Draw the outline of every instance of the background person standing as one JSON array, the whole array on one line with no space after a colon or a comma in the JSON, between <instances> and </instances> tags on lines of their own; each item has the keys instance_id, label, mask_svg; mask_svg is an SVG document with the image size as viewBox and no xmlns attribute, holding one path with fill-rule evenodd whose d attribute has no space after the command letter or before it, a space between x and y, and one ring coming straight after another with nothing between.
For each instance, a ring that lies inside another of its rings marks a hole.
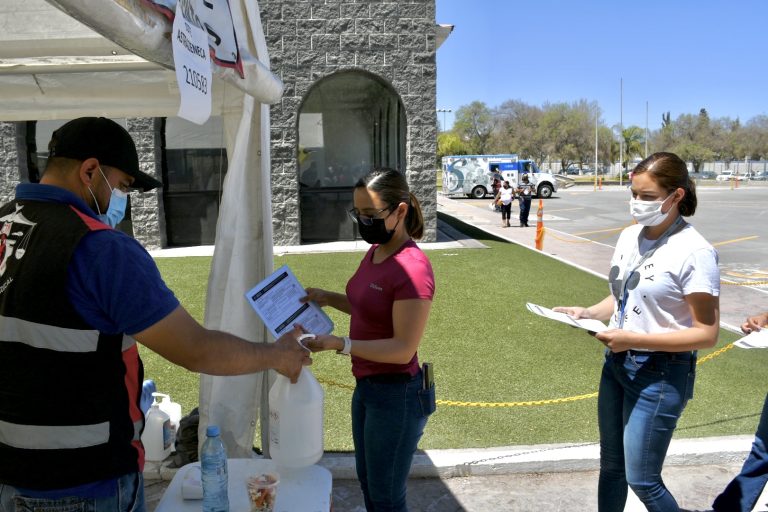
<instances>
[{"instance_id":1,"label":"background person standing","mask_svg":"<svg viewBox=\"0 0 768 512\"><path fill-rule=\"evenodd\" d=\"M515 194L514 189L510 186L509 181L504 180L502 187L499 190L494 199L495 204L501 203L500 205L502 220L502 227L510 227L511 212L512 204Z\"/></svg>"},{"instance_id":2,"label":"background person standing","mask_svg":"<svg viewBox=\"0 0 768 512\"><path fill-rule=\"evenodd\" d=\"M531 204L532 197L535 191L535 187L529 181L528 174L523 174L517 188L517 196L519 201L520 211L519 215L520 227L529 227L528 220Z\"/></svg>"}]
</instances>

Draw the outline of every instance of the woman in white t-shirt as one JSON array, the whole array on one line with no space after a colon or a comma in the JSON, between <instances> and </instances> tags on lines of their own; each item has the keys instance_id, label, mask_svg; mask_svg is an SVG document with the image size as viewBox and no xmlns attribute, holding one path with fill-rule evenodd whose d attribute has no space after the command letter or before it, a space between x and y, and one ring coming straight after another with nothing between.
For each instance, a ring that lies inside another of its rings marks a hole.
<instances>
[{"instance_id":1,"label":"woman in white t-shirt","mask_svg":"<svg viewBox=\"0 0 768 512\"><path fill-rule=\"evenodd\" d=\"M498 191L495 197L494 201L496 204L501 203L500 205L502 217L502 227L510 227L511 211L512 204L515 194L514 189L510 186L509 181L504 180L502 187Z\"/></svg>"},{"instance_id":2,"label":"woman in white t-shirt","mask_svg":"<svg viewBox=\"0 0 768 512\"><path fill-rule=\"evenodd\" d=\"M625 229L621 234L612 257L609 281L611 294L602 301L589 307L559 307L554 309L579 318L610 320L611 329L594 335L607 347L599 389L598 408L601 460L598 490L599 512L624 511L628 484L650 511L679 511L679 506L664 484L661 475L664 459L679 417L693 393L697 350L715 346L719 330L719 280L718 257L713 247L683 218L694 215L697 203L694 183L689 177L685 162L672 153L655 153L638 164L634 170L631 188L630 212L638 224Z\"/></svg>"}]
</instances>

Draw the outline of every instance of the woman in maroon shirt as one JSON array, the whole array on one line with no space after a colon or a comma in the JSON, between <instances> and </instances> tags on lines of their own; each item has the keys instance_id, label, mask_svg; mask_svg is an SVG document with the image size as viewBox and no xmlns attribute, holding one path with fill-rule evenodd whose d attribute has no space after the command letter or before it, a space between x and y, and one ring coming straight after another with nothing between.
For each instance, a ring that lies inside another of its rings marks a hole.
<instances>
[{"instance_id":1,"label":"woman in maroon shirt","mask_svg":"<svg viewBox=\"0 0 768 512\"><path fill-rule=\"evenodd\" d=\"M429 260L412 239L423 235L423 219L419 204L401 173L390 169L376 169L357 182L354 191L354 207L349 212L363 239L372 245L348 283L344 294L309 287L304 301L312 300L323 306L330 306L350 315L350 334L344 338L332 335L319 336L307 345L314 351L335 350L352 358L352 370L357 382L352 401L352 426L357 472L368 511L406 511L406 484L413 456L429 415L435 408L434 387L424 385L417 352L428 318L434 291L434 277Z\"/></svg>"}]
</instances>

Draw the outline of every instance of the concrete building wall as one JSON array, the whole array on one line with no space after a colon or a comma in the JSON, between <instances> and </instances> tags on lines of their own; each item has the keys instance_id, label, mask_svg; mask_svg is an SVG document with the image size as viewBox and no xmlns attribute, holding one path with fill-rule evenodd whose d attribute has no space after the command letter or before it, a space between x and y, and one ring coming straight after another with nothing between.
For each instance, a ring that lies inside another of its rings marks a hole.
<instances>
[{"instance_id":1,"label":"concrete building wall","mask_svg":"<svg viewBox=\"0 0 768 512\"><path fill-rule=\"evenodd\" d=\"M303 100L313 84L319 80L340 71L363 70L374 74L390 84L401 98L406 111L406 174L412 191L420 201L425 219L425 241L434 241L436 237L436 181L434 171L434 157L436 149L436 111L435 0L383 1L379 0L337 1L305 0L261 0L259 4L271 61L271 69L286 83L282 100L271 108L272 179L274 244L279 245L300 245L300 215L297 152L298 128L297 115Z\"/></svg>"}]
</instances>

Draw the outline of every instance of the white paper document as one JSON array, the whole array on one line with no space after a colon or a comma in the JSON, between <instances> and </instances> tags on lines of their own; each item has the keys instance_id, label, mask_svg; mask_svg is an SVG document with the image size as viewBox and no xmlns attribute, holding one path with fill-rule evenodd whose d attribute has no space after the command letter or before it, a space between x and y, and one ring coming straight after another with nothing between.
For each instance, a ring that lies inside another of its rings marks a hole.
<instances>
[{"instance_id":1,"label":"white paper document","mask_svg":"<svg viewBox=\"0 0 768 512\"><path fill-rule=\"evenodd\" d=\"M538 315L567 324L568 325L594 332L599 332L609 330L609 327L597 320L591 319L575 319L569 315L560 312L556 312L548 308L531 303L526 304L528 310Z\"/></svg>"},{"instance_id":2,"label":"white paper document","mask_svg":"<svg viewBox=\"0 0 768 512\"><path fill-rule=\"evenodd\" d=\"M753 348L768 348L768 328L764 328L758 331L754 331L748 335L736 341L734 345L740 348L750 349Z\"/></svg>"},{"instance_id":3,"label":"white paper document","mask_svg":"<svg viewBox=\"0 0 768 512\"><path fill-rule=\"evenodd\" d=\"M246 293L246 298L272 334L276 338L293 328L294 324L301 324L308 333L318 334L330 334L334 328L333 323L326 313L315 302L301 303L299 299L306 296L306 292L288 266L285 264Z\"/></svg>"}]
</instances>

